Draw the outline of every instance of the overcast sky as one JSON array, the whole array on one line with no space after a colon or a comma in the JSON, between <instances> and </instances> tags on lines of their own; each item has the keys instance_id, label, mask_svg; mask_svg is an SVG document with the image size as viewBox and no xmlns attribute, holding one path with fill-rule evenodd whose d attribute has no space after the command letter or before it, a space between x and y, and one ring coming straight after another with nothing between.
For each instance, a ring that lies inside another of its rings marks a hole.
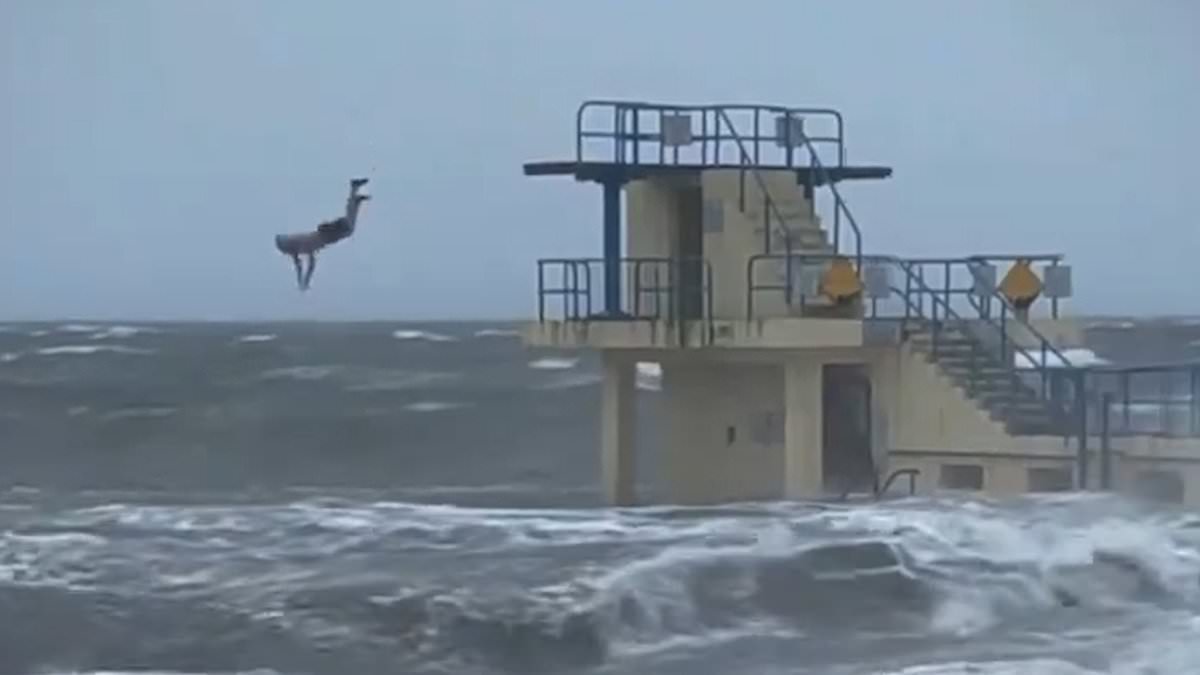
<instances>
[{"instance_id":1,"label":"overcast sky","mask_svg":"<svg viewBox=\"0 0 1200 675\"><path fill-rule=\"evenodd\" d=\"M2 0L0 9L0 318L452 318L528 316L534 308L534 261L538 256L597 255L601 252L600 189L568 180L522 177L523 161L568 158L573 152L573 113L582 98L619 97L694 103L735 100L838 106L847 116L851 160L895 166L895 178L847 189L870 252L931 255L1032 251L1064 251L1076 268L1076 311L1200 313L1200 3L1190 0L839 1L623 0L250 1L246 0ZM366 206L357 236L323 254L311 292L297 293L289 263L271 246L274 233L307 229L340 211L348 176L370 174L376 199Z\"/></svg>"}]
</instances>

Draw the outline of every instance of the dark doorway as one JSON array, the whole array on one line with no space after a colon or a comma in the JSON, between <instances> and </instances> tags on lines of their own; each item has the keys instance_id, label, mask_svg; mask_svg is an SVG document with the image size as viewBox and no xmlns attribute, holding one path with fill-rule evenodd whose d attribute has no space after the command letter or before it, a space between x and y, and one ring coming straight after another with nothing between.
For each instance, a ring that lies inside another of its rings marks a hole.
<instances>
[{"instance_id":1,"label":"dark doorway","mask_svg":"<svg viewBox=\"0 0 1200 675\"><path fill-rule=\"evenodd\" d=\"M867 368L859 364L828 364L823 367L823 479L826 490L840 494L873 491L876 479L872 450L871 384Z\"/></svg>"},{"instance_id":2,"label":"dark doorway","mask_svg":"<svg viewBox=\"0 0 1200 675\"><path fill-rule=\"evenodd\" d=\"M676 243L675 256L678 262L675 270L676 304L678 311L677 317L683 319L701 319L704 314L704 293L703 236L702 218L703 212L702 191L699 185L678 186L674 191L676 204L677 226L674 238Z\"/></svg>"}]
</instances>

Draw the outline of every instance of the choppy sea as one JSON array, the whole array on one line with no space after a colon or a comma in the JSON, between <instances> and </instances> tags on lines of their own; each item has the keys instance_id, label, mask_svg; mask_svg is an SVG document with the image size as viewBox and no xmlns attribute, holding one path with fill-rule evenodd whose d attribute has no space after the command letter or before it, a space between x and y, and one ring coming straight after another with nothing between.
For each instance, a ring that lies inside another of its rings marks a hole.
<instances>
[{"instance_id":1,"label":"choppy sea","mask_svg":"<svg viewBox=\"0 0 1200 675\"><path fill-rule=\"evenodd\" d=\"M183 324L133 325L50 323L0 326L0 675L68 673L365 673L709 673L952 674L1200 673L1200 513L1094 494L991 500L952 495L861 504L748 503L709 508L596 506L598 367L587 355L527 351L505 324ZM639 415L654 416L660 372L649 363L639 368ZM642 424L640 491L655 492L654 431ZM1095 338L1103 354L1121 352L1124 327ZM1182 354L1192 349L1200 325L1167 339Z\"/></svg>"}]
</instances>

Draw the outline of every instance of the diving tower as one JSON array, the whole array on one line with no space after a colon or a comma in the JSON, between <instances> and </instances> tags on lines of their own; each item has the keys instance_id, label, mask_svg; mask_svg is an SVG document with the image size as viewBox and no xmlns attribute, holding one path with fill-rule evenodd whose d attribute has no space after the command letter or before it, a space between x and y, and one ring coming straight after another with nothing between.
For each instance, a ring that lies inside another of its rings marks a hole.
<instances>
[{"instance_id":1,"label":"diving tower","mask_svg":"<svg viewBox=\"0 0 1200 675\"><path fill-rule=\"evenodd\" d=\"M524 340L533 347L599 350L603 360L600 457L605 494L612 504L635 504L634 368L640 360L662 363L663 446L658 448L666 502L695 504L756 499L821 499L911 491L974 490L995 494L1094 488L1178 493L1179 501L1200 501L1200 364L1166 364L1147 370L1075 365L1065 355L1082 340L1080 326L1061 311L1073 293L1071 267L1057 254L974 255L958 258L904 258L865 252L863 231L838 187L849 182L883 182L893 174L890 166L849 160L844 116L835 109L749 104L684 105L626 101L587 101L577 110L574 159L526 163L524 173L533 177L564 177L600 185L602 218L602 254L585 258L545 258L536 263L538 319L525 327ZM1189 402L1158 429L1121 425L1148 382L1162 382Z\"/></svg>"}]
</instances>

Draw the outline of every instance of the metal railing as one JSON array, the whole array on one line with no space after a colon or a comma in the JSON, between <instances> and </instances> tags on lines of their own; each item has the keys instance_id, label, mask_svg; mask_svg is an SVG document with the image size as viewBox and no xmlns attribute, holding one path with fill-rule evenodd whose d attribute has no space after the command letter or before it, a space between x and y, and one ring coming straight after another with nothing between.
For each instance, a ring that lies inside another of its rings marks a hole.
<instances>
[{"instance_id":1,"label":"metal railing","mask_svg":"<svg viewBox=\"0 0 1200 675\"><path fill-rule=\"evenodd\" d=\"M609 268L605 258L543 258L537 261L538 307L539 322L556 317L562 320L580 322L614 320L668 321L675 322L696 321L703 325L703 344L711 344L714 335L713 312L713 273L711 264L707 260L696 257L629 257L619 259L617 268L623 279L624 294L618 313L598 312L594 308L603 307L604 275Z\"/></svg>"},{"instance_id":2,"label":"metal railing","mask_svg":"<svg viewBox=\"0 0 1200 675\"><path fill-rule=\"evenodd\" d=\"M1200 361L1128 365L1092 365L1082 368L1087 380L1087 427L1090 434L1097 435L1105 433L1112 437L1141 436L1154 436L1167 438L1200 437Z\"/></svg>"},{"instance_id":3,"label":"metal railing","mask_svg":"<svg viewBox=\"0 0 1200 675\"><path fill-rule=\"evenodd\" d=\"M828 184L834 199L833 249L841 252L841 223L844 216L853 236L852 256L857 270L861 266L862 232L840 193L831 170L845 167L844 119L838 110L823 108L802 108L754 104L679 105L607 100L584 101L576 113L576 162L598 161L637 165L730 167L743 169L741 199L744 210L746 172L751 173L764 198L764 253L771 253L771 217L775 217L777 229L783 237L787 252L793 248L786 220L771 195L760 169L808 169L815 187ZM699 115L701 132L688 134L687 143L667 144L665 131L668 117L688 114ZM830 135L811 135L802 126L814 120L832 122L834 129ZM817 146L833 145L836 161L831 168L822 159ZM606 125L599 127L588 126L588 114L598 112ZM726 163L726 147L731 147L736 159L734 163ZM602 141L600 154L593 152L589 141ZM764 132L763 119L769 116L775 127Z\"/></svg>"},{"instance_id":4,"label":"metal railing","mask_svg":"<svg viewBox=\"0 0 1200 675\"><path fill-rule=\"evenodd\" d=\"M1018 315L1010 302L995 288L981 294L973 285L960 287L953 285L954 271L991 258L981 257L946 259L927 258L911 260L891 256L865 255L862 264L889 269L888 297L870 296L864 306L867 319L899 319L906 334L922 329L928 332L930 355L937 359L950 341L949 334L969 343L969 358L965 384L970 395L978 395L998 381L997 369L1003 373L1008 390L989 392L1004 395L1011 411L1023 401L1040 400L1054 418L1065 423L1070 412L1078 408L1077 392L1066 372L1073 372L1071 362L1051 341ZM798 273L788 273L786 282L756 280L763 265L823 266L833 259L831 255L807 254L759 254L747 261L747 321L755 317L755 295L765 292L798 295L801 310L806 302L803 292L798 293L789 285ZM942 287L930 286L930 268L947 270Z\"/></svg>"},{"instance_id":5,"label":"metal railing","mask_svg":"<svg viewBox=\"0 0 1200 675\"><path fill-rule=\"evenodd\" d=\"M743 103L684 105L614 100L588 100L579 106L576 116L576 161L675 166L725 166L725 150L734 140L727 132L732 131L745 143L750 143L752 164L764 168L806 168L797 159L793 148L782 145L778 128L763 124L768 115L772 122L782 116L803 117L807 120L834 125L829 135L806 135L809 143L833 146L839 168L845 165L844 119L838 110L823 108L805 108ZM668 116L694 114L700 116L699 134L692 131L689 145L672 145L664 142L664 132ZM723 127L718 116L723 116L728 124Z\"/></svg>"}]
</instances>

